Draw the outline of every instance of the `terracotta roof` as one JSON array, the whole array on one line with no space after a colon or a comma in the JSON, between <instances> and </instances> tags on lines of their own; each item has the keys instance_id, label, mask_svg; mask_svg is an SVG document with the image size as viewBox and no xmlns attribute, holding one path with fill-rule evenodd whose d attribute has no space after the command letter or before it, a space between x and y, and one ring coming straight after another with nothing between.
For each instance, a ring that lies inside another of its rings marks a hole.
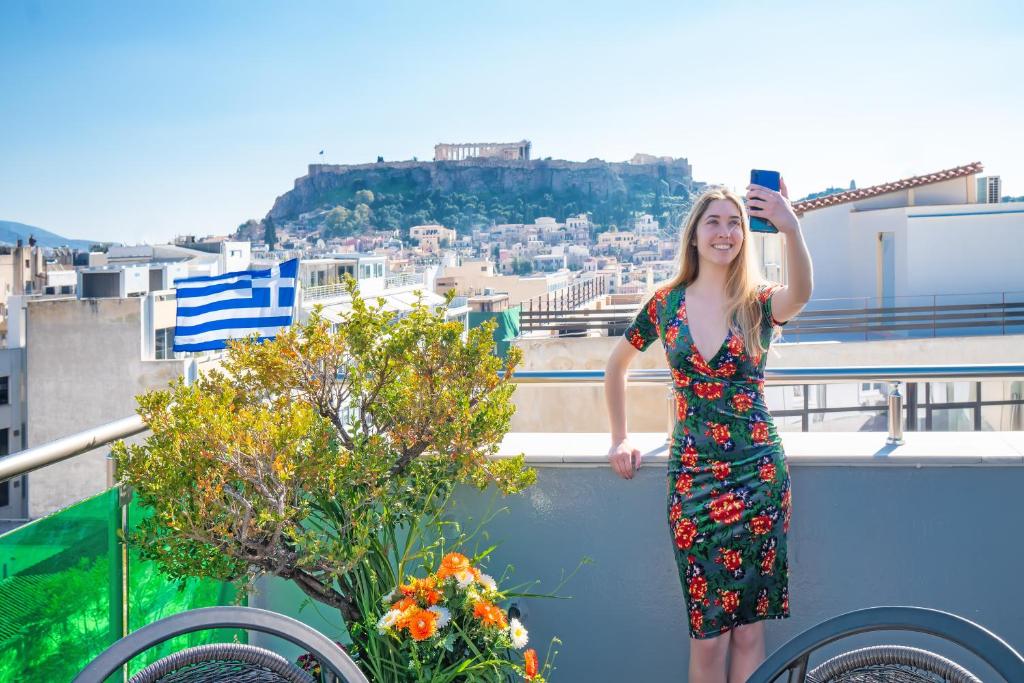
<instances>
[{"instance_id":1,"label":"terracotta roof","mask_svg":"<svg viewBox=\"0 0 1024 683\"><path fill-rule=\"evenodd\" d=\"M884 194L980 173L984 170L981 161L920 176L916 176L874 186L848 191L814 199L796 202L792 205L795 212L800 215L807 211L865 199Z\"/></svg>"}]
</instances>

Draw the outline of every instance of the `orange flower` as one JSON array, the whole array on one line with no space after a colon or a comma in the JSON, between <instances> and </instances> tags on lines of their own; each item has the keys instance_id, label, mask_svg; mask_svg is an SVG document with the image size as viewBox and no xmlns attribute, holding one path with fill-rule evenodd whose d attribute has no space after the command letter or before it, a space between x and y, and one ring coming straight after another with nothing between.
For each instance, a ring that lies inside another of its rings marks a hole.
<instances>
[{"instance_id":1,"label":"orange flower","mask_svg":"<svg viewBox=\"0 0 1024 683\"><path fill-rule=\"evenodd\" d=\"M410 597L405 597L393 603L392 608L393 609L403 612L411 607L416 607L418 606L414 599Z\"/></svg>"},{"instance_id":2,"label":"orange flower","mask_svg":"<svg viewBox=\"0 0 1024 683\"><path fill-rule=\"evenodd\" d=\"M428 610L417 608L407 610L396 623L401 628L407 629L414 640L421 641L426 639L435 634L437 614Z\"/></svg>"},{"instance_id":3,"label":"orange flower","mask_svg":"<svg viewBox=\"0 0 1024 683\"><path fill-rule=\"evenodd\" d=\"M486 625L503 629L507 627L507 621L504 613L499 607L488 601L482 600L474 603L474 617L478 618Z\"/></svg>"},{"instance_id":4,"label":"orange flower","mask_svg":"<svg viewBox=\"0 0 1024 683\"><path fill-rule=\"evenodd\" d=\"M441 599L441 593L435 589L436 585L436 580L433 576L422 579L412 579L409 584L403 585L399 587L400 592L405 596L423 601L429 606L436 605Z\"/></svg>"},{"instance_id":5,"label":"orange flower","mask_svg":"<svg viewBox=\"0 0 1024 683\"><path fill-rule=\"evenodd\" d=\"M467 557L458 553L449 553L442 558L441 566L437 573L437 577L441 580L454 575L460 571L471 569L470 563Z\"/></svg>"},{"instance_id":6,"label":"orange flower","mask_svg":"<svg viewBox=\"0 0 1024 683\"><path fill-rule=\"evenodd\" d=\"M537 652L532 648L526 650L524 654L525 664L525 676L526 680L532 680L538 673L538 668L539 668Z\"/></svg>"}]
</instances>

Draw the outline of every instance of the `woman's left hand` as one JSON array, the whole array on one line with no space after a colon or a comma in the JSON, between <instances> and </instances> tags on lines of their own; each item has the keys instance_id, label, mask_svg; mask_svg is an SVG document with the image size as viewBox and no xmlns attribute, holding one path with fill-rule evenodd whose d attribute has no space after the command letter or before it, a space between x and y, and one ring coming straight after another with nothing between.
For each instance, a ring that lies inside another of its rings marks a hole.
<instances>
[{"instance_id":1,"label":"woman's left hand","mask_svg":"<svg viewBox=\"0 0 1024 683\"><path fill-rule=\"evenodd\" d=\"M751 184L747 186L747 206L750 216L761 218L770 222L781 233L786 235L795 234L800 228L799 221L788 199L788 190L784 181L780 178L780 191L775 191L763 186Z\"/></svg>"}]
</instances>

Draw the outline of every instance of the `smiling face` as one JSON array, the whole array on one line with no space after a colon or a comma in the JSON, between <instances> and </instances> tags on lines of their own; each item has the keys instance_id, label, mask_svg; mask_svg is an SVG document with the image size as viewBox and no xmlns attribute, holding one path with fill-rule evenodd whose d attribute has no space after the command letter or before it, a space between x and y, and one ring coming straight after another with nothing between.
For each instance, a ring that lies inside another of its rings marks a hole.
<instances>
[{"instance_id":1,"label":"smiling face","mask_svg":"<svg viewBox=\"0 0 1024 683\"><path fill-rule=\"evenodd\" d=\"M694 235L700 260L709 264L726 266L739 254L744 237L742 218L736 205L728 199L716 199L710 203L698 222Z\"/></svg>"}]
</instances>

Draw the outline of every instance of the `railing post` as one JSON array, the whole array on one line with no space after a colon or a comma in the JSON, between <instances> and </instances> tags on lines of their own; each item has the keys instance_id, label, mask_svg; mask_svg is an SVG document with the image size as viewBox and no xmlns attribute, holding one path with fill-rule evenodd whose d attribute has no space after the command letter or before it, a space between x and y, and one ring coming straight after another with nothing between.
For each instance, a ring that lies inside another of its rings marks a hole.
<instances>
[{"instance_id":1,"label":"railing post","mask_svg":"<svg viewBox=\"0 0 1024 683\"><path fill-rule=\"evenodd\" d=\"M901 445L904 443L903 434L902 411L903 413L903 399L899 389L900 381L892 381L892 390L888 398L888 432L887 445Z\"/></svg>"}]
</instances>

